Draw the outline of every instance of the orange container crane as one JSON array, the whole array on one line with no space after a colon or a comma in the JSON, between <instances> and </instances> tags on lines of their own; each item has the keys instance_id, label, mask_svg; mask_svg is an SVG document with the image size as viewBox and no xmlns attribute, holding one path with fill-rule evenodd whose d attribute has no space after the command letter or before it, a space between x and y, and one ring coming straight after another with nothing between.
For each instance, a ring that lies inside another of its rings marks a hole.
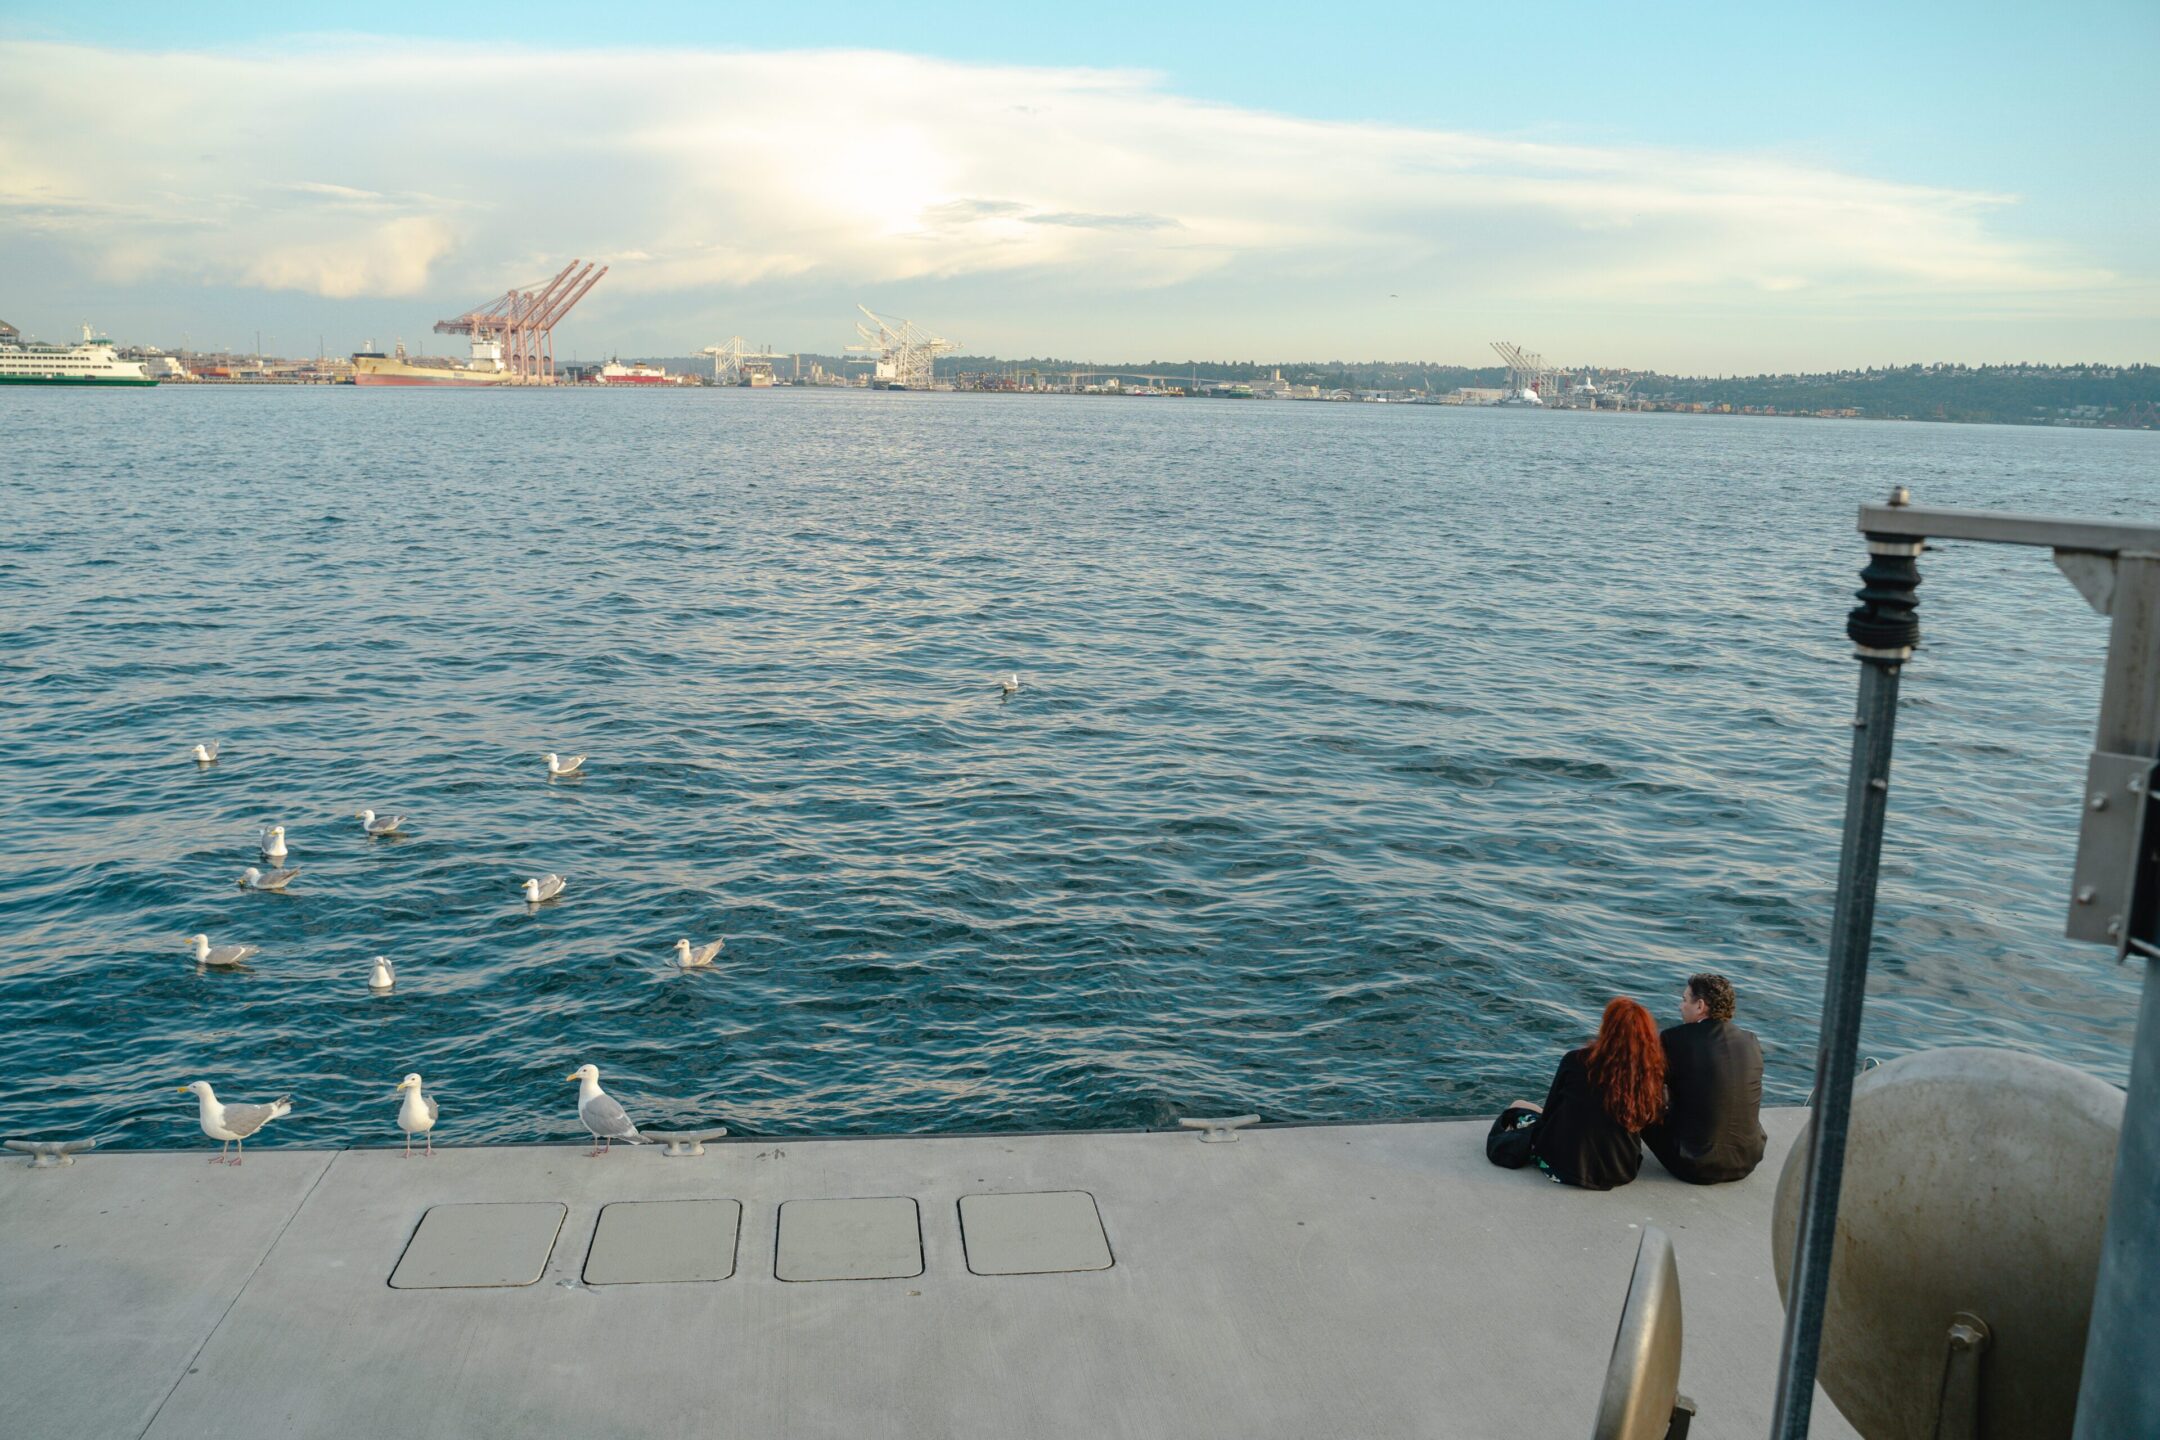
<instances>
[{"instance_id":1,"label":"orange container crane","mask_svg":"<svg viewBox=\"0 0 2160 1440\"><path fill-rule=\"evenodd\" d=\"M553 278L531 289L514 288L487 304L433 326L435 333L471 335L476 344L491 340L500 346L503 366L522 384L552 384L555 380L551 330L607 271L607 267L573 260Z\"/></svg>"}]
</instances>

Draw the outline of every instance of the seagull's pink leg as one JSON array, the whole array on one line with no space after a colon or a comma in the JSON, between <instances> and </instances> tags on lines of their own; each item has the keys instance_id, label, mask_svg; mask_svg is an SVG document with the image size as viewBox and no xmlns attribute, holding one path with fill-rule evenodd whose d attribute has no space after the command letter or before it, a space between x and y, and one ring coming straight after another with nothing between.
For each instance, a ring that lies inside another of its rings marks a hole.
<instances>
[{"instance_id":1,"label":"seagull's pink leg","mask_svg":"<svg viewBox=\"0 0 2160 1440\"><path fill-rule=\"evenodd\" d=\"M231 1162L234 1166L238 1166L244 1163L244 1139L235 1142L236 1146L236 1156Z\"/></svg>"},{"instance_id":2,"label":"seagull's pink leg","mask_svg":"<svg viewBox=\"0 0 2160 1440\"><path fill-rule=\"evenodd\" d=\"M426 1143L425 1158L432 1158L432 1136L430 1131L426 1138Z\"/></svg>"}]
</instances>

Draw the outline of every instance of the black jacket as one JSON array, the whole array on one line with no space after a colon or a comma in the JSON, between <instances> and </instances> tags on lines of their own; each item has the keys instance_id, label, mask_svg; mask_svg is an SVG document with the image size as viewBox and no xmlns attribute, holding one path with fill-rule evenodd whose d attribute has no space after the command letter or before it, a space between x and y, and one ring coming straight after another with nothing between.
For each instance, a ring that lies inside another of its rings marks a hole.
<instances>
[{"instance_id":1,"label":"black jacket","mask_svg":"<svg viewBox=\"0 0 2160 1440\"><path fill-rule=\"evenodd\" d=\"M1759 1118L1763 1069L1762 1053L1756 1035L1727 1021L1706 1020L1675 1026L1661 1033L1667 1060L1668 1111L1663 1122L1646 1130L1642 1137L1667 1170L1677 1178L1699 1185L1737 1180L1749 1175L1762 1160L1767 1139Z\"/></svg>"},{"instance_id":2,"label":"black jacket","mask_svg":"<svg viewBox=\"0 0 2160 1440\"><path fill-rule=\"evenodd\" d=\"M1584 1048L1563 1055L1534 1131L1533 1152L1561 1182L1595 1190L1608 1190L1629 1183L1638 1175L1642 1153L1639 1139L1610 1117L1587 1072Z\"/></svg>"}]
</instances>

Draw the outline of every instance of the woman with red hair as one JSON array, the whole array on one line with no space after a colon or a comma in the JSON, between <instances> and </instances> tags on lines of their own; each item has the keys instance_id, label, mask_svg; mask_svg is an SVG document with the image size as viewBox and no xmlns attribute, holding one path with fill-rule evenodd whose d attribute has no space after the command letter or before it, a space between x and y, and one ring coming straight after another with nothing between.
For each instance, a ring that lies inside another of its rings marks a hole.
<instances>
[{"instance_id":1,"label":"woman with red hair","mask_svg":"<svg viewBox=\"0 0 2160 1440\"><path fill-rule=\"evenodd\" d=\"M1655 1022L1643 1005L1621 996L1607 1003L1597 1035L1590 1045L1564 1054L1543 1107L1517 1100L1496 1120L1487 1140L1488 1156L1495 1164L1517 1169L1534 1161L1555 1182L1605 1191L1633 1181L1639 1171L1642 1152L1640 1131L1662 1117L1665 1101L1665 1053Z\"/></svg>"}]
</instances>

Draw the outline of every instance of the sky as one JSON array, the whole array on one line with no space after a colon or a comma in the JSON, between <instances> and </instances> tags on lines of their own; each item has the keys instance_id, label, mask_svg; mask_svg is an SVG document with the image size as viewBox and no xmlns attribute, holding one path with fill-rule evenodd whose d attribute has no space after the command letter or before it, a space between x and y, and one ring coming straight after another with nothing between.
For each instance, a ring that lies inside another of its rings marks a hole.
<instances>
[{"instance_id":1,"label":"sky","mask_svg":"<svg viewBox=\"0 0 2160 1440\"><path fill-rule=\"evenodd\" d=\"M294 353L451 344L429 325L584 258L609 272L557 331L557 358L687 354L735 335L780 351L836 352L852 340L856 304L916 321L974 353L1095 361L1377 359L1483 364L1501 338L1563 363L1715 374L1938 361L2160 361L2160 84L2160 5L1575 5L900 6L828 0L816 6L461 4L62 6L0 3L0 317L50 339L87 322L125 342Z\"/></svg>"}]
</instances>

